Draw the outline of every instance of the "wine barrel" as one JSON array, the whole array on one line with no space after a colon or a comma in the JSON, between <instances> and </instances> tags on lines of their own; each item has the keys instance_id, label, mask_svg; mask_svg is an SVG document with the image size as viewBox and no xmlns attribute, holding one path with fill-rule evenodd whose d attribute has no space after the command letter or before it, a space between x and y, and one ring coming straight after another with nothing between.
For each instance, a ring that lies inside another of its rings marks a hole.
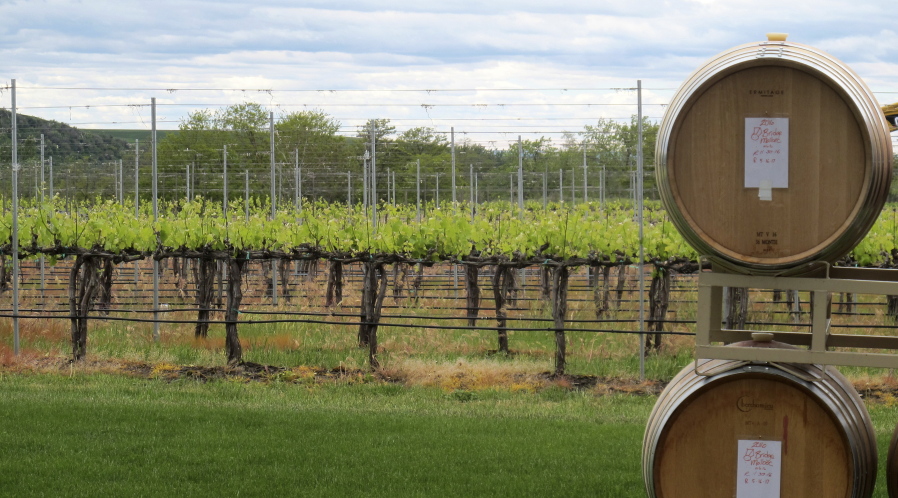
<instances>
[{"instance_id":1,"label":"wine barrel","mask_svg":"<svg viewBox=\"0 0 898 498\"><path fill-rule=\"evenodd\" d=\"M656 144L656 177L661 198L673 222L689 244L723 270L754 275L798 275L819 269L822 262L833 263L854 248L871 228L886 201L891 180L892 148L886 120L874 96L859 76L829 54L807 46L782 40L746 44L719 54L695 71L678 89L662 119Z\"/></svg>"},{"instance_id":2,"label":"wine barrel","mask_svg":"<svg viewBox=\"0 0 898 498\"><path fill-rule=\"evenodd\" d=\"M679 373L661 394L651 414L644 437L642 458L644 479L649 497L678 498L736 496L739 440L764 440L781 441L780 497L868 497L872 495L877 469L876 439L867 411L853 386L833 367L793 364L753 364L739 361L700 360Z\"/></svg>"}]
</instances>

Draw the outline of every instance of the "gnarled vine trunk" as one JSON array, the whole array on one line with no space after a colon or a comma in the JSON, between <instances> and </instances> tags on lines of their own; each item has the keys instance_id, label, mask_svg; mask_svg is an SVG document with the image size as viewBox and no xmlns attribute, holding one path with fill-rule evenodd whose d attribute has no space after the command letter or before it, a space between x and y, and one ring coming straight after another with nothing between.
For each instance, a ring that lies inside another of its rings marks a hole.
<instances>
[{"instance_id":1,"label":"gnarled vine trunk","mask_svg":"<svg viewBox=\"0 0 898 498\"><path fill-rule=\"evenodd\" d=\"M379 362L377 358L377 330L381 314L382 306L387 287L387 280L383 262L373 261L364 261L363 266L363 287L361 309L361 321L358 336L360 347L369 347L369 366L373 369L379 368Z\"/></svg>"},{"instance_id":2,"label":"gnarled vine trunk","mask_svg":"<svg viewBox=\"0 0 898 498\"><path fill-rule=\"evenodd\" d=\"M306 282L314 282L317 277L319 260L317 259L313 259L305 260L306 268Z\"/></svg>"},{"instance_id":3,"label":"gnarled vine trunk","mask_svg":"<svg viewBox=\"0 0 898 498\"><path fill-rule=\"evenodd\" d=\"M664 320L669 307L669 298L671 277L669 269L661 266L656 266L652 276L649 295L650 303L648 330L650 332L655 332L654 334L648 333L646 336L645 350L660 350L662 343L662 332L664 328ZM654 336L654 345L652 342L652 336Z\"/></svg>"},{"instance_id":4,"label":"gnarled vine trunk","mask_svg":"<svg viewBox=\"0 0 898 498\"><path fill-rule=\"evenodd\" d=\"M745 324L747 319L748 309L748 288L728 287L726 290L726 294L725 298L727 303L725 321L725 328L730 329L745 329Z\"/></svg>"},{"instance_id":5,"label":"gnarled vine trunk","mask_svg":"<svg viewBox=\"0 0 898 498\"><path fill-rule=\"evenodd\" d=\"M620 309L622 304L623 296L625 289L627 274L628 264L620 264L618 267L618 271L616 289L616 308Z\"/></svg>"},{"instance_id":6,"label":"gnarled vine trunk","mask_svg":"<svg viewBox=\"0 0 898 498\"><path fill-rule=\"evenodd\" d=\"M111 308L112 300L112 288L115 266L111 258L104 258L102 277L100 281L101 285L98 298L97 299L97 308L103 315L108 315Z\"/></svg>"},{"instance_id":7,"label":"gnarled vine trunk","mask_svg":"<svg viewBox=\"0 0 898 498\"><path fill-rule=\"evenodd\" d=\"M277 261L278 272L279 274L280 295L284 298L286 302L290 302L292 298L290 290L290 281L289 260L285 259L281 259Z\"/></svg>"},{"instance_id":8,"label":"gnarled vine trunk","mask_svg":"<svg viewBox=\"0 0 898 498\"><path fill-rule=\"evenodd\" d=\"M507 272L503 283L507 304L509 306L515 306L517 303L519 291L521 290L519 284L520 284L519 271L509 268Z\"/></svg>"},{"instance_id":9,"label":"gnarled vine trunk","mask_svg":"<svg viewBox=\"0 0 898 498\"><path fill-rule=\"evenodd\" d=\"M465 268L466 307L466 311L468 320L468 325L472 327L476 326L477 319L479 312L481 296L481 292L478 283L479 269L476 265L468 264Z\"/></svg>"},{"instance_id":10,"label":"gnarled vine trunk","mask_svg":"<svg viewBox=\"0 0 898 498\"><path fill-rule=\"evenodd\" d=\"M101 266L103 257L78 255L70 271L69 292L72 352L74 361L81 361L86 354L88 319L89 312L95 299L101 290Z\"/></svg>"},{"instance_id":11,"label":"gnarled vine trunk","mask_svg":"<svg viewBox=\"0 0 898 498\"><path fill-rule=\"evenodd\" d=\"M564 375L566 366L566 345L565 318L567 310L567 296L568 290L569 270L567 266L560 266L554 270L552 301L553 303L553 308L552 312L554 325L556 350L555 357L555 368L554 375L559 376Z\"/></svg>"},{"instance_id":12,"label":"gnarled vine trunk","mask_svg":"<svg viewBox=\"0 0 898 498\"><path fill-rule=\"evenodd\" d=\"M328 275L325 298L325 306L330 307L341 304L343 297L343 262L336 260L332 260L329 264Z\"/></svg>"},{"instance_id":13,"label":"gnarled vine trunk","mask_svg":"<svg viewBox=\"0 0 898 498\"><path fill-rule=\"evenodd\" d=\"M0 255L0 294L8 290L9 290L11 282L10 278L11 276L11 264L8 268L7 263L7 255Z\"/></svg>"},{"instance_id":14,"label":"gnarled vine trunk","mask_svg":"<svg viewBox=\"0 0 898 498\"><path fill-rule=\"evenodd\" d=\"M509 286L507 282L511 277L512 268L501 265L496 265L494 274L492 280L492 285L498 332L498 351L504 353L509 353L509 347L507 325L508 290Z\"/></svg>"},{"instance_id":15,"label":"gnarled vine trunk","mask_svg":"<svg viewBox=\"0 0 898 498\"><path fill-rule=\"evenodd\" d=\"M195 301L198 308L197 322L195 326L195 338L206 338L208 335L210 311L212 307L215 294L215 279L217 271L217 260L209 258L204 258L199 260L193 269L193 273L197 292Z\"/></svg>"},{"instance_id":16,"label":"gnarled vine trunk","mask_svg":"<svg viewBox=\"0 0 898 498\"><path fill-rule=\"evenodd\" d=\"M217 283L216 288L217 288L216 292L215 305L220 308L224 306L224 288L227 277L226 276L228 264L224 261L218 259L216 262L216 279Z\"/></svg>"},{"instance_id":17,"label":"gnarled vine trunk","mask_svg":"<svg viewBox=\"0 0 898 498\"><path fill-rule=\"evenodd\" d=\"M856 304L857 302L855 293L842 293L839 305L839 311L847 313L854 313L856 309Z\"/></svg>"},{"instance_id":18,"label":"gnarled vine trunk","mask_svg":"<svg viewBox=\"0 0 898 498\"><path fill-rule=\"evenodd\" d=\"M552 268L546 265L542 265L539 270L540 272L540 293L541 301L546 302L550 301L553 283Z\"/></svg>"},{"instance_id":19,"label":"gnarled vine trunk","mask_svg":"<svg viewBox=\"0 0 898 498\"><path fill-rule=\"evenodd\" d=\"M610 275L611 267L607 265L603 265L601 268L602 279L596 279L593 289L593 298L595 306L595 313L596 319L601 319L603 314L609 309L610 283Z\"/></svg>"},{"instance_id":20,"label":"gnarled vine trunk","mask_svg":"<svg viewBox=\"0 0 898 498\"><path fill-rule=\"evenodd\" d=\"M408 275L408 264L398 262L393 264L393 282L392 289L393 299L395 303L399 303L404 296L407 277Z\"/></svg>"},{"instance_id":21,"label":"gnarled vine trunk","mask_svg":"<svg viewBox=\"0 0 898 498\"><path fill-rule=\"evenodd\" d=\"M799 323L801 320L801 301L799 291L795 290L785 290L786 295L785 304L790 313L793 323Z\"/></svg>"},{"instance_id":22,"label":"gnarled vine trunk","mask_svg":"<svg viewBox=\"0 0 898 498\"><path fill-rule=\"evenodd\" d=\"M237 323L240 305L242 300L242 283L245 269L248 259L239 256L229 258L228 263L227 298L227 303L225 315L226 326L225 324L226 333L225 344L228 361L228 365L235 366L242 362L242 347L239 341Z\"/></svg>"},{"instance_id":23,"label":"gnarled vine trunk","mask_svg":"<svg viewBox=\"0 0 898 498\"><path fill-rule=\"evenodd\" d=\"M420 298L421 284L422 286L425 265L418 262L415 277L412 281L411 287L415 297L415 302Z\"/></svg>"},{"instance_id":24,"label":"gnarled vine trunk","mask_svg":"<svg viewBox=\"0 0 898 498\"><path fill-rule=\"evenodd\" d=\"M188 260L185 258L180 258L174 257L172 260L172 268L174 277L176 280L176 288L179 298L186 299L188 294L187 283L187 274Z\"/></svg>"},{"instance_id":25,"label":"gnarled vine trunk","mask_svg":"<svg viewBox=\"0 0 898 498\"><path fill-rule=\"evenodd\" d=\"M894 319L898 319L898 296L894 295L887 295L887 316L891 317Z\"/></svg>"}]
</instances>

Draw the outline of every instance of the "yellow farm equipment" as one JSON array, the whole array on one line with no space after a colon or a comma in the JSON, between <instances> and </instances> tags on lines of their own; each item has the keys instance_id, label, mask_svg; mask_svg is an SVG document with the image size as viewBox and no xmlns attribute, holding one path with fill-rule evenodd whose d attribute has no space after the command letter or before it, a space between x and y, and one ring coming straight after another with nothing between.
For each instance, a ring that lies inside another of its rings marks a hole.
<instances>
[{"instance_id":1,"label":"yellow farm equipment","mask_svg":"<svg viewBox=\"0 0 898 498\"><path fill-rule=\"evenodd\" d=\"M882 106L883 111L889 124L889 129L893 132L898 130L898 103Z\"/></svg>"}]
</instances>

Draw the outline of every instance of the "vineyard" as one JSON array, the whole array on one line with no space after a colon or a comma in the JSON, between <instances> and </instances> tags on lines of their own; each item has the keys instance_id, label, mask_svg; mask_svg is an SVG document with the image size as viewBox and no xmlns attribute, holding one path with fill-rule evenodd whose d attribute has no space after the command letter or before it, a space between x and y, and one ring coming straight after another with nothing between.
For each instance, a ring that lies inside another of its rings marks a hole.
<instances>
[{"instance_id":1,"label":"vineyard","mask_svg":"<svg viewBox=\"0 0 898 498\"><path fill-rule=\"evenodd\" d=\"M76 360L85 358L90 320L114 320L153 323L153 340L160 340L160 325L191 322L195 338L207 338L210 325L224 325L227 362L233 365L245 361L238 324L308 324L355 329L352 342L367 352L367 362L373 369L379 365L378 329L386 326L408 332L420 328L447 333L473 331L491 336L489 349L506 354L520 348L509 345L509 333L528 331L551 339L554 347L554 374L564 374L573 334L646 333L645 349L660 350L663 335L689 335L694 314L694 282L687 276L698 271L697 256L683 241L658 204L649 204L645 210L642 242L634 210L624 202L565 204L526 203L523 210L508 202L407 205L380 204L375 212L356 206L319 201L278 205L273 218L270 202L251 198L234 200L227 206L198 197L153 205L97 199L92 202L25 202L19 206L18 233L24 308L17 317L68 321L71 326L71 356ZM894 261L898 211L892 206L885 210L873 230L842 263L863 266L890 266ZM8 205L0 227L4 261L2 281L9 288L12 216ZM801 297L772 297L786 304L783 313L801 314ZM645 301L639 299L640 244L644 253ZM47 281L63 282L55 293Z\"/></svg>"},{"instance_id":2,"label":"vineyard","mask_svg":"<svg viewBox=\"0 0 898 498\"><path fill-rule=\"evenodd\" d=\"M894 31L851 33L850 16L812 15L793 44L785 33L740 33L747 16L702 1L659 15L638 6L479 5L475 10L424 2L406 5L219 5L199 12L197 5L70 7L31 12L20 2L1 8L18 28L7 37L9 78L0 84L0 429L0 496L199 495L420 496L898 496L898 182L898 120L893 57L882 48ZM715 44L744 43L719 54Z\"/></svg>"}]
</instances>

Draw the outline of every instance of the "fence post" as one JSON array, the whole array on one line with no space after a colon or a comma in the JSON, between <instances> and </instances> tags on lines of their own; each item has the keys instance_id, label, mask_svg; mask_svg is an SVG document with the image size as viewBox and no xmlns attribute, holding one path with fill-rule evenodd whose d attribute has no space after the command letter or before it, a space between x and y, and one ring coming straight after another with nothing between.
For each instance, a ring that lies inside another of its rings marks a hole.
<instances>
[{"instance_id":1,"label":"fence post","mask_svg":"<svg viewBox=\"0 0 898 498\"><path fill-rule=\"evenodd\" d=\"M563 170L559 168L559 203L563 202Z\"/></svg>"},{"instance_id":2,"label":"fence post","mask_svg":"<svg viewBox=\"0 0 898 498\"><path fill-rule=\"evenodd\" d=\"M454 127L450 127L450 134L451 156L451 179L452 197L453 209L457 209L456 202L457 202L456 191L456 152L454 136Z\"/></svg>"},{"instance_id":3,"label":"fence post","mask_svg":"<svg viewBox=\"0 0 898 498\"><path fill-rule=\"evenodd\" d=\"M44 169L45 160L44 156L45 150L45 146L44 134L39 135L41 140L40 149L40 179L39 200L42 205L45 201L44 190L45 186ZM40 276L40 286L41 304L44 305L45 293L45 255L41 254L39 258Z\"/></svg>"},{"instance_id":4,"label":"fence post","mask_svg":"<svg viewBox=\"0 0 898 498\"><path fill-rule=\"evenodd\" d=\"M276 185L275 136L274 113L272 110L269 115L270 129L270 184L271 220L273 221L276 217L277 208ZM278 265L275 259L271 259L271 287L272 305L278 305Z\"/></svg>"},{"instance_id":5,"label":"fence post","mask_svg":"<svg viewBox=\"0 0 898 498\"><path fill-rule=\"evenodd\" d=\"M377 226L377 205L378 201L377 194L376 153L376 120L371 121L370 139L371 159L370 158L371 170L371 188L372 216L373 221L372 226L374 231L376 232Z\"/></svg>"},{"instance_id":6,"label":"fence post","mask_svg":"<svg viewBox=\"0 0 898 498\"><path fill-rule=\"evenodd\" d=\"M151 118L152 124L151 130L152 152L152 196L154 223L158 222L158 168L156 116L156 101L155 97L151 99ZM156 343L160 340L159 323L159 261L153 258L153 313L154 319L153 338Z\"/></svg>"},{"instance_id":7,"label":"fence post","mask_svg":"<svg viewBox=\"0 0 898 498\"><path fill-rule=\"evenodd\" d=\"M470 181L469 179L470 188L469 186L471 218L473 223L475 216L475 196L474 185L475 185L473 164L470 164Z\"/></svg>"},{"instance_id":8,"label":"fence post","mask_svg":"<svg viewBox=\"0 0 898 498\"><path fill-rule=\"evenodd\" d=\"M644 335L645 325L645 286L644 263L643 194L643 135L642 112L642 95L641 80L637 80L638 117L637 162L637 180L636 184L637 206L637 216L639 224L639 231L638 235L639 243L639 309L640 351L640 380L645 380L645 339Z\"/></svg>"},{"instance_id":9,"label":"fence post","mask_svg":"<svg viewBox=\"0 0 898 498\"><path fill-rule=\"evenodd\" d=\"M19 324L18 318L19 310L19 271L18 248L18 172L19 168L17 144L17 115L16 92L16 79L11 79L11 108L12 160L11 164L12 204L12 231L11 236L12 280L14 355L19 356L20 345Z\"/></svg>"},{"instance_id":10,"label":"fence post","mask_svg":"<svg viewBox=\"0 0 898 498\"><path fill-rule=\"evenodd\" d=\"M135 154L134 177L134 201L135 217L139 219L139 143L139 139L135 139ZM139 261L134 261L134 275L135 293L137 293L137 288L139 284Z\"/></svg>"},{"instance_id":11,"label":"fence post","mask_svg":"<svg viewBox=\"0 0 898 498\"><path fill-rule=\"evenodd\" d=\"M523 155L522 140L520 134L518 137L518 150L519 154L518 169L518 197L519 217L523 219L524 208L523 193L524 186L523 181Z\"/></svg>"},{"instance_id":12,"label":"fence post","mask_svg":"<svg viewBox=\"0 0 898 498\"><path fill-rule=\"evenodd\" d=\"M583 154L583 201L584 203L588 202L587 181L587 166L586 147L584 141Z\"/></svg>"},{"instance_id":13,"label":"fence post","mask_svg":"<svg viewBox=\"0 0 898 498\"><path fill-rule=\"evenodd\" d=\"M228 187L227 154L227 144L223 144L223 190L222 188L223 195L223 215L226 219L228 210Z\"/></svg>"},{"instance_id":14,"label":"fence post","mask_svg":"<svg viewBox=\"0 0 898 498\"><path fill-rule=\"evenodd\" d=\"M416 220L419 224L421 220L421 196L420 163L420 159L416 159Z\"/></svg>"}]
</instances>

